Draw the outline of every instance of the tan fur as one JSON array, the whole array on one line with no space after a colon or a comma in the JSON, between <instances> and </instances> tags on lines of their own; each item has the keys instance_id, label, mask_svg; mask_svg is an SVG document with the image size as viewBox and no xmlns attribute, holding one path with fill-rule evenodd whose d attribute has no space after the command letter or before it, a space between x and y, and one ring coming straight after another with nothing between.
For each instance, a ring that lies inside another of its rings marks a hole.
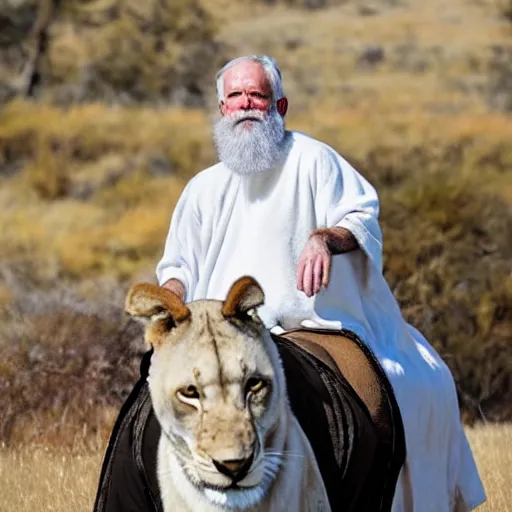
<instances>
[{"instance_id":1,"label":"tan fur","mask_svg":"<svg viewBox=\"0 0 512 512\"><path fill-rule=\"evenodd\" d=\"M175 321L180 322L187 319L190 315L190 311L177 295L167 289L146 283L133 286L130 290L126 298L125 305L125 310L130 314L134 316L150 317L156 314L162 313L164 308L171 314Z\"/></svg>"},{"instance_id":2,"label":"tan fur","mask_svg":"<svg viewBox=\"0 0 512 512\"><path fill-rule=\"evenodd\" d=\"M129 313L146 320L146 338L154 347L149 378L149 384L154 410L162 428L158 452L157 473L165 511L223 512L228 510L274 512L288 511L299 512L330 511L328 499L310 444L288 406L284 375L276 347L254 310L265 300L262 290L252 278L242 278L233 285L225 301L197 301L187 305L153 285L138 285L129 292L125 308ZM237 489L228 489L233 483L233 475L243 468Z\"/></svg>"},{"instance_id":3,"label":"tan fur","mask_svg":"<svg viewBox=\"0 0 512 512\"><path fill-rule=\"evenodd\" d=\"M240 313L244 313L263 304L264 300L264 294L256 281L252 277L245 276L234 283L230 290L222 308L222 315L227 318L233 317Z\"/></svg>"}]
</instances>

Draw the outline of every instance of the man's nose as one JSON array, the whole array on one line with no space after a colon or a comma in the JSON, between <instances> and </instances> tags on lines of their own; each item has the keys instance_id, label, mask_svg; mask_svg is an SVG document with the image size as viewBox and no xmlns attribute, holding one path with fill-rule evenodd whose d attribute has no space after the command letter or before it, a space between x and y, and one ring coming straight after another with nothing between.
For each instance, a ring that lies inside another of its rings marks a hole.
<instances>
[{"instance_id":1,"label":"man's nose","mask_svg":"<svg viewBox=\"0 0 512 512\"><path fill-rule=\"evenodd\" d=\"M249 96L246 94L242 94L240 108L246 110L250 110L252 105L251 106L251 101Z\"/></svg>"}]
</instances>

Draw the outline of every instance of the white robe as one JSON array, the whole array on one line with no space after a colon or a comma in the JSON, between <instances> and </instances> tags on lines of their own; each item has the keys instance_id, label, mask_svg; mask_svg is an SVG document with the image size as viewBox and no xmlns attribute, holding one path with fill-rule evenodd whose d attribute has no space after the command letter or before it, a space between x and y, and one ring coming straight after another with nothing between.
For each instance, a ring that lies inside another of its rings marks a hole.
<instances>
[{"instance_id":1,"label":"white robe","mask_svg":"<svg viewBox=\"0 0 512 512\"><path fill-rule=\"evenodd\" d=\"M399 478L393 505L394 512L451 512L456 495L462 497L466 509L471 510L486 498L470 448L461 425L455 386L449 369L419 332L406 323L382 274L382 239L378 219L378 197L373 187L330 147L300 133L288 132L288 154L284 164L269 172L242 177L232 172L220 163L196 175L186 187L174 211L163 257L156 268L160 285L171 278L179 279L185 286L187 301L207 298L223 300L233 282L243 275L252 275L265 291L266 303L258 311L266 326L276 331L298 327L345 328L357 333L375 352L393 386L403 419L407 446L407 459ZM355 235L362 249L333 257L331 279L328 287L312 298L297 290L296 281L297 262L312 228L343 226Z\"/></svg>"}]
</instances>

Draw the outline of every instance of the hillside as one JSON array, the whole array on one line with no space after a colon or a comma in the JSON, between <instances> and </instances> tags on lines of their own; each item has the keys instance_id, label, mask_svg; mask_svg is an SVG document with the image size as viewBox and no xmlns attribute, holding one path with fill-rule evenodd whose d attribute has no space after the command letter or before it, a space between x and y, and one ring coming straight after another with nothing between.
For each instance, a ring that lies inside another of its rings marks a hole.
<instances>
[{"instance_id":1,"label":"hillside","mask_svg":"<svg viewBox=\"0 0 512 512\"><path fill-rule=\"evenodd\" d=\"M505 0L450 0L322 1L150 0L71 0L45 3L45 12L30 0L2 0L0 16L0 198L0 345L3 357L0 364L1 408L7 412L0 421L0 440L75 440L79 427L89 435L104 435L136 375L138 354L143 349L139 329L122 315L123 296L131 282L153 279L174 205L187 179L216 160L209 135L214 106L213 79L216 71L228 58L249 53L273 54L282 68L285 90L290 100L289 127L307 132L334 146L376 186L380 194L385 245L385 274L409 321L422 330L454 371L464 417L467 421L512 419L512 35L511 4Z\"/></svg>"}]
</instances>

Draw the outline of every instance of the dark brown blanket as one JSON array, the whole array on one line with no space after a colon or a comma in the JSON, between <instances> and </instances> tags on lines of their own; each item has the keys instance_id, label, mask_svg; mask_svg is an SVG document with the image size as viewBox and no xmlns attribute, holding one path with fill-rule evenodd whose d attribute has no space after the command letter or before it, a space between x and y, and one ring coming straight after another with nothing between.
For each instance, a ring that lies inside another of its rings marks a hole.
<instances>
[{"instance_id":1,"label":"dark brown blanket","mask_svg":"<svg viewBox=\"0 0 512 512\"><path fill-rule=\"evenodd\" d=\"M283 364L287 381L289 400L293 411L310 442L318 462L333 511L382 512L391 510L391 504L399 472L405 459L405 441L399 410L390 385L375 357L354 335L343 333L361 347L369 361L385 394L390 424L385 438L380 435L366 406L346 379L325 361L285 337L274 336ZM142 358L141 377L123 406L112 432L101 470L94 512L158 512L162 510L156 476L156 457L160 427L153 413L146 379L149 367L151 351Z\"/></svg>"}]
</instances>

